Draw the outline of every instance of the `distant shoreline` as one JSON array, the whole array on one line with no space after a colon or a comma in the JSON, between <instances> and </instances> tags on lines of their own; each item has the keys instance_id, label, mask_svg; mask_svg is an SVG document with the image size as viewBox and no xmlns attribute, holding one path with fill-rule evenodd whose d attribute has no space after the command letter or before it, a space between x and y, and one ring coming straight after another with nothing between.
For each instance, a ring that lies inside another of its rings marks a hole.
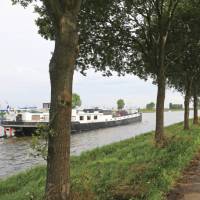
<instances>
[{"instance_id":1,"label":"distant shoreline","mask_svg":"<svg viewBox=\"0 0 200 200\"><path fill-rule=\"evenodd\" d=\"M152 113L157 111L154 109L147 109L143 108L145 109L140 109L140 112L145 113ZM168 112L173 112L184 111L184 109L169 109L167 108L163 111ZM190 110L192 110L191 108Z\"/></svg>"}]
</instances>

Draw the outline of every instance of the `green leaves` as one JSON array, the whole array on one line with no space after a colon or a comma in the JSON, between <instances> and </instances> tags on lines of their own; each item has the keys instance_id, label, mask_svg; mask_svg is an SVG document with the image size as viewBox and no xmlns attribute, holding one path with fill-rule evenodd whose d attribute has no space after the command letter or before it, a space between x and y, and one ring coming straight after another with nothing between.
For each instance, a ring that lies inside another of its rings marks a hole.
<instances>
[{"instance_id":1,"label":"green leaves","mask_svg":"<svg viewBox=\"0 0 200 200\"><path fill-rule=\"evenodd\" d=\"M200 60L200 47L198 44L200 40L199 32L200 30L200 18L198 13L200 9L200 5L193 1L187 2L184 1L184 4L180 4L176 17L173 24L172 23L172 28L169 39L168 52L168 59L175 62L169 63L168 74L168 85L176 89L181 92L185 92L188 82L192 80L194 84L198 84L199 80L200 66L199 64Z\"/></svg>"},{"instance_id":2,"label":"green leaves","mask_svg":"<svg viewBox=\"0 0 200 200\"><path fill-rule=\"evenodd\" d=\"M31 147L33 150L32 156L37 157L37 156L41 157L45 160L47 160L48 146L48 139L49 137L54 135L54 133L52 129L47 125L43 124L40 124L37 128L37 129L34 135L32 136Z\"/></svg>"},{"instance_id":3,"label":"green leaves","mask_svg":"<svg viewBox=\"0 0 200 200\"><path fill-rule=\"evenodd\" d=\"M80 107L82 102L81 103L81 99L79 95L75 93L73 93L72 98L72 108Z\"/></svg>"},{"instance_id":4,"label":"green leaves","mask_svg":"<svg viewBox=\"0 0 200 200\"><path fill-rule=\"evenodd\" d=\"M11 0L14 5L16 4L20 4L24 7L26 7L30 4L37 1L38 0Z\"/></svg>"},{"instance_id":5,"label":"green leaves","mask_svg":"<svg viewBox=\"0 0 200 200\"><path fill-rule=\"evenodd\" d=\"M35 12L39 14L39 17L35 20L36 24L39 28L38 33L47 40L49 39L50 40L55 40L55 27L54 27L52 22L49 16L48 15L47 11L44 5L40 6L36 5L35 8Z\"/></svg>"}]
</instances>

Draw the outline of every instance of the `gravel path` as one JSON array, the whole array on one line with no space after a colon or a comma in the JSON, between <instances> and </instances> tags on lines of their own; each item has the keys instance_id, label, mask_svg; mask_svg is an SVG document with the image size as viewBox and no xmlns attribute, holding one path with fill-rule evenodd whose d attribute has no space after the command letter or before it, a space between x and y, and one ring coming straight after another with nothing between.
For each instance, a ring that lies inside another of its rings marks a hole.
<instances>
[{"instance_id":1,"label":"gravel path","mask_svg":"<svg viewBox=\"0 0 200 200\"><path fill-rule=\"evenodd\" d=\"M168 194L167 199L168 200L200 200L200 151L198 155L198 156L195 157L191 162L188 168L183 172L183 176L182 177L177 183L177 184L172 191Z\"/></svg>"}]
</instances>

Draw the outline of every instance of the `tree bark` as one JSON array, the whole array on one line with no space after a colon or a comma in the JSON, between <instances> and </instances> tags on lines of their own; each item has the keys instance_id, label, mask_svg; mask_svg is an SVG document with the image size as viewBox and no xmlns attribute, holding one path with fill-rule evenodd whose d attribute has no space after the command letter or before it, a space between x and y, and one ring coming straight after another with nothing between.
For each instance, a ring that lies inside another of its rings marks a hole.
<instances>
[{"instance_id":1,"label":"tree bark","mask_svg":"<svg viewBox=\"0 0 200 200\"><path fill-rule=\"evenodd\" d=\"M185 107L184 110L184 130L189 130L189 106L191 94L191 81L188 81L186 88L185 94L184 107Z\"/></svg>"},{"instance_id":2,"label":"tree bark","mask_svg":"<svg viewBox=\"0 0 200 200\"><path fill-rule=\"evenodd\" d=\"M55 47L53 55L49 67L51 87L51 96L50 119L50 123L49 123L51 132L49 136L48 145L47 170L46 188L45 195L46 200L70 200L70 145L71 123L72 95L72 87L74 68L76 60L78 53L78 36L76 24L77 16L72 13L71 14L63 15L59 22L59 28L56 33Z\"/></svg>"},{"instance_id":3,"label":"tree bark","mask_svg":"<svg viewBox=\"0 0 200 200\"><path fill-rule=\"evenodd\" d=\"M193 107L194 111L193 124L198 124L199 123L198 120L198 99L197 95L196 88L194 88L193 97Z\"/></svg>"},{"instance_id":4,"label":"tree bark","mask_svg":"<svg viewBox=\"0 0 200 200\"><path fill-rule=\"evenodd\" d=\"M162 145L164 138L164 111L165 93L165 86L166 84L164 72L162 75L161 73L159 77L158 78L158 88L157 95L156 112L156 123L155 138L156 144L161 145Z\"/></svg>"}]
</instances>

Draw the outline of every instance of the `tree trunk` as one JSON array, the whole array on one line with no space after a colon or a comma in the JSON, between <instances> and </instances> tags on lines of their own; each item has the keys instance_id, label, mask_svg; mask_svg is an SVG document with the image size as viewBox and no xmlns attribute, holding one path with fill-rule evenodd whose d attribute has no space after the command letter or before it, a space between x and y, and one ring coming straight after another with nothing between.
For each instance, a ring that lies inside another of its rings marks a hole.
<instances>
[{"instance_id":1,"label":"tree trunk","mask_svg":"<svg viewBox=\"0 0 200 200\"><path fill-rule=\"evenodd\" d=\"M165 47L167 38L167 34L165 35L163 35L160 39L159 47L158 66L157 82L158 86L157 94L156 113L156 124L155 137L155 141L157 145L161 145L162 147L164 140L164 111L165 93L166 82L165 71L164 61L165 59Z\"/></svg>"},{"instance_id":2,"label":"tree trunk","mask_svg":"<svg viewBox=\"0 0 200 200\"><path fill-rule=\"evenodd\" d=\"M194 113L193 124L198 124L198 99L196 91L196 88L194 88L193 97L193 103Z\"/></svg>"},{"instance_id":3,"label":"tree trunk","mask_svg":"<svg viewBox=\"0 0 200 200\"><path fill-rule=\"evenodd\" d=\"M158 88L157 95L156 112L156 123L155 138L156 144L161 145L162 145L164 138L164 111L165 93L165 77L164 73L159 76L161 77L158 77Z\"/></svg>"},{"instance_id":4,"label":"tree trunk","mask_svg":"<svg viewBox=\"0 0 200 200\"><path fill-rule=\"evenodd\" d=\"M185 97L184 104L185 109L184 114L184 130L188 130L189 128L189 106L191 94L191 83L189 80L186 87Z\"/></svg>"},{"instance_id":5,"label":"tree trunk","mask_svg":"<svg viewBox=\"0 0 200 200\"><path fill-rule=\"evenodd\" d=\"M76 23L76 16L71 15L63 16L60 20L60 28L61 29L57 30L56 36L54 53L51 60L49 70L50 74L51 86L51 97L50 120L50 128L51 132L49 136L48 146L47 169L46 189L45 194L45 200L70 200L70 145L71 123L72 94L72 87L74 68L77 56L78 38Z\"/></svg>"}]
</instances>

